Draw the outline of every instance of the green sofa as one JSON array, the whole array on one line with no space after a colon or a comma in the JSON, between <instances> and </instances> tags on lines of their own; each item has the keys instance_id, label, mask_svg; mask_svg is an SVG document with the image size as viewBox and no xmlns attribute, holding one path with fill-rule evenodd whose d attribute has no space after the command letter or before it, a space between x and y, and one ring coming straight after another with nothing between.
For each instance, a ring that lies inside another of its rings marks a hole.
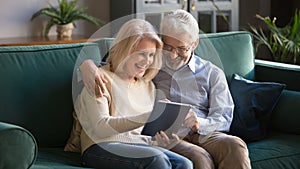
<instances>
[{"instance_id":1,"label":"green sofa","mask_svg":"<svg viewBox=\"0 0 300 169\"><path fill-rule=\"evenodd\" d=\"M68 44L33 46L0 47L0 164L0 168L17 169L31 168L36 169L45 169L49 168L62 169L71 169L82 168L80 154L72 152L64 152L64 147L69 137L73 122L72 115L73 110L72 89L73 74L83 58L89 58L99 61L108 49L112 39L106 38L93 43ZM299 66L290 66L259 60L254 60L252 37L248 32L225 32L200 35L200 43L195 52L221 67L224 71L229 82L232 74L236 73L248 79L259 81L270 81L283 83L287 85L280 98L272 114L268 136L262 140L248 143L252 169L273 169L300 168L300 70ZM215 54L213 58L211 52L206 52L212 48Z\"/></svg>"}]
</instances>

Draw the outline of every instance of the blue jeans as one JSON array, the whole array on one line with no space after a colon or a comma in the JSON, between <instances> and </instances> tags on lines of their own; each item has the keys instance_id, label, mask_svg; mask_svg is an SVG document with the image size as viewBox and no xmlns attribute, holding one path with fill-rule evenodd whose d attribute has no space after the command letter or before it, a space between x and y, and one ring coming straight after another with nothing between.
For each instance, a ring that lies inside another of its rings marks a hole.
<instances>
[{"instance_id":1,"label":"blue jeans","mask_svg":"<svg viewBox=\"0 0 300 169\"><path fill-rule=\"evenodd\" d=\"M95 144L89 147L82 155L83 165L87 167L99 168L112 169L192 169L193 165L190 160L180 155L165 149L159 147L155 147L147 145L119 143L113 142L107 142L105 143Z\"/></svg>"}]
</instances>

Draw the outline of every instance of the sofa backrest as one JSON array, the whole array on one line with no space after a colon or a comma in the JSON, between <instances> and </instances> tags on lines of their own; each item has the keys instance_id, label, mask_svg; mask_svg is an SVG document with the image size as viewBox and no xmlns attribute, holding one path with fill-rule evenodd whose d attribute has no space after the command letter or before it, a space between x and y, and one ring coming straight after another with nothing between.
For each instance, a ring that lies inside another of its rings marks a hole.
<instances>
[{"instance_id":1,"label":"sofa backrest","mask_svg":"<svg viewBox=\"0 0 300 169\"><path fill-rule=\"evenodd\" d=\"M32 46L2 47L0 49L0 121L7 122L19 125L30 131L36 139L39 147L52 146L64 146L69 135L72 124L73 101L72 100L72 77L75 64L78 57L84 58L95 57L95 60L100 60L99 48L97 44L87 43L79 44L64 44L54 45Z\"/></svg>"},{"instance_id":2,"label":"sofa backrest","mask_svg":"<svg viewBox=\"0 0 300 169\"><path fill-rule=\"evenodd\" d=\"M219 33L199 34L199 44L195 50L195 54L206 60L210 61L224 70L226 77L229 83L233 73L235 73L248 79L255 80L254 73L254 57L255 57L253 49L253 44L252 37L250 33L245 31L239 31L235 32L223 32Z\"/></svg>"},{"instance_id":3,"label":"sofa backrest","mask_svg":"<svg viewBox=\"0 0 300 169\"><path fill-rule=\"evenodd\" d=\"M223 32L217 33L199 34L199 44L195 50L195 54L206 60L210 61L224 70L226 76L229 83L232 76L232 74L236 73L248 79L253 80L255 79L254 74L254 57L253 44L252 37L250 33L245 31L237 31L233 32ZM108 52L111 45L113 41L113 38L103 38L96 42L100 45L99 46L102 57Z\"/></svg>"}]
</instances>

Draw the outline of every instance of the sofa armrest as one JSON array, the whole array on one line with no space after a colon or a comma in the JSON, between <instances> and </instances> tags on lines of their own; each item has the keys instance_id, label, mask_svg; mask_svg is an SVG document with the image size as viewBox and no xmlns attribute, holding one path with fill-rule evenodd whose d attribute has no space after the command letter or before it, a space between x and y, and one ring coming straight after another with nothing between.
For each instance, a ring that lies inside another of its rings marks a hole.
<instances>
[{"instance_id":1,"label":"sofa armrest","mask_svg":"<svg viewBox=\"0 0 300 169\"><path fill-rule=\"evenodd\" d=\"M300 124L299 126L300 116L299 112L300 110L300 106L299 102L300 98L300 92L296 91L288 90L284 90L281 95L277 104L271 116L271 122L270 127L274 130L283 132L287 133L300 134Z\"/></svg>"},{"instance_id":2,"label":"sofa armrest","mask_svg":"<svg viewBox=\"0 0 300 169\"><path fill-rule=\"evenodd\" d=\"M287 85L286 88L287 90L300 91L300 87L299 82L300 84L300 66L298 65L287 64L283 63L268 61L257 59L255 59L255 79L258 81L267 81L283 83Z\"/></svg>"},{"instance_id":3,"label":"sofa armrest","mask_svg":"<svg viewBox=\"0 0 300 169\"><path fill-rule=\"evenodd\" d=\"M23 128L19 126L6 123L0 121L0 168L6 168L21 169L30 168L33 164L37 156L37 144L34 138L30 132Z\"/></svg>"},{"instance_id":4,"label":"sofa armrest","mask_svg":"<svg viewBox=\"0 0 300 169\"><path fill-rule=\"evenodd\" d=\"M300 127L299 123L300 119L300 113L299 115L300 106L299 102L300 98L300 65L295 65L282 63L263 60L255 59L255 77L256 81L262 81L277 82L286 84L286 90L283 91L276 106L275 107L271 115L270 128L274 130L283 132L288 133L300 134Z\"/></svg>"}]
</instances>

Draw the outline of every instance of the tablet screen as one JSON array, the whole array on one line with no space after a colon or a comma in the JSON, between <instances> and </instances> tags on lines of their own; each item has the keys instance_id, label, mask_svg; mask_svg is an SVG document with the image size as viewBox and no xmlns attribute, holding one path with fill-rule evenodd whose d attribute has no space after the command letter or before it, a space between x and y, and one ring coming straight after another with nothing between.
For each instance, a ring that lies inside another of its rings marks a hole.
<instances>
[{"instance_id":1,"label":"tablet screen","mask_svg":"<svg viewBox=\"0 0 300 169\"><path fill-rule=\"evenodd\" d=\"M180 128L181 128L185 118L189 111L191 107L190 105L181 103L173 102L171 102L157 101L154 105L153 111L149 117L147 122L144 127L141 134L145 135L154 136L157 132L162 131L164 131L169 137L173 133L177 133Z\"/></svg>"}]
</instances>

